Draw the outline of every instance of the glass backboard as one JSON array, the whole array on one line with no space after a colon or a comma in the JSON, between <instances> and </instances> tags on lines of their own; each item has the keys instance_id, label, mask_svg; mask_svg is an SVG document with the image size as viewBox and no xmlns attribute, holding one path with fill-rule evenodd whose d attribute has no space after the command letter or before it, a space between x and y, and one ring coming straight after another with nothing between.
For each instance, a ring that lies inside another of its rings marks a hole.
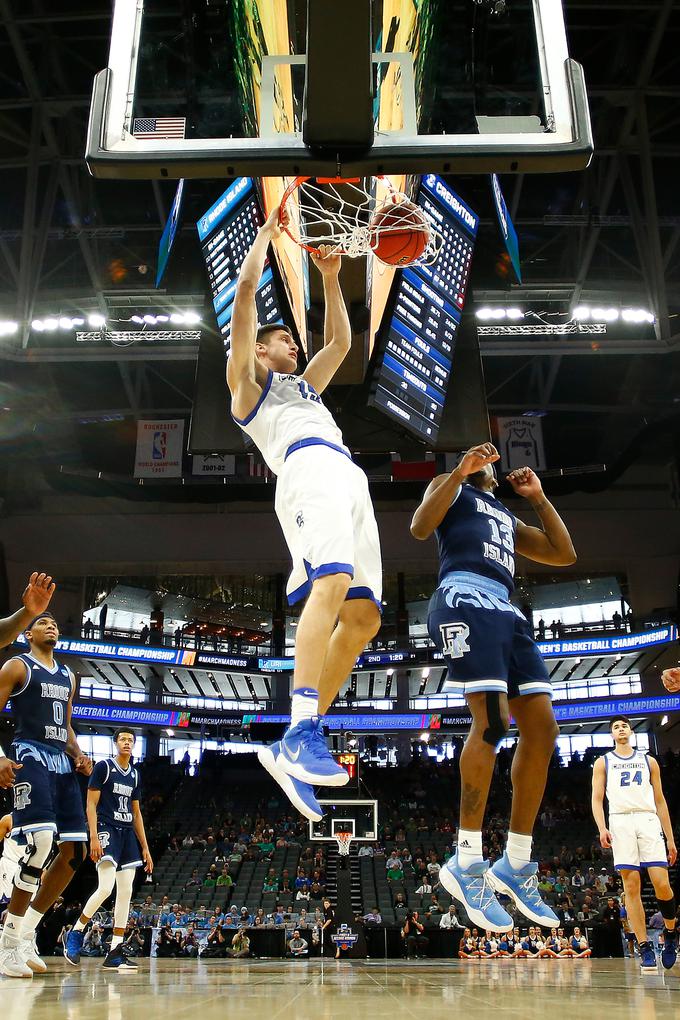
<instances>
[{"instance_id":1,"label":"glass backboard","mask_svg":"<svg viewBox=\"0 0 680 1020\"><path fill-rule=\"evenodd\" d=\"M93 175L115 178L174 178L279 177L292 174L354 176L406 173L510 173L581 169L590 161L592 141L582 67L569 58L561 0L373 0L368 0L372 21L366 32L367 75L360 85L371 97L374 125L373 142L361 151L314 149L305 145L307 50L320 36L308 36L308 0L115 0L108 65L95 78L86 156ZM341 45L327 79L340 95L358 87L351 56Z\"/></svg>"},{"instance_id":2,"label":"glass backboard","mask_svg":"<svg viewBox=\"0 0 680 1020\"><path fill-rule=\"evenodd\" d=\"M378 813L376 800L329 800L320 799L319 803L325 812L321 821L309 821L309 838L314 841L335 842L339 832L351 832L353 842L371 842L377 839Z\"/></svg>"}]
</instances>

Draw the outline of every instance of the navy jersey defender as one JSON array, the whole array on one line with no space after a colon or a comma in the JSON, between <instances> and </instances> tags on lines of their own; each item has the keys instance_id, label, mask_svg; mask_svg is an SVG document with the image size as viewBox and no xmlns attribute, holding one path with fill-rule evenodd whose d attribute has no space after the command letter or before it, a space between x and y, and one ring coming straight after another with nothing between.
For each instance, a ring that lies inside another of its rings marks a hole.
<instances>
[{"instance_id":1,"label":"navy jersey defender","mask_svg":"<svg viewBox=\"0 0 680 1020\"><path fill-rule=\"evenodd\" d=\"M47 967L38 957L33 945L34 930L45 912L62 892L85 857L87 830L80 788L74 770L89 776L93 763L80 750L70 721L76 680L70 670L54 660L53 651L59 639L58 625L51 613L43 612L31 622L26 631L30 652L9 659L0 670L0 708L10 699L15 726L15 734L9 758L3 760L12 771L13 786L12 835L22 847L22 856L14 879L7 919L0 944L0 973L13 977L27 977L34 971L44 971ZM58 857L43 875L56 838L59 848Z\"/></svg>"},{"instance_id":2,"label":"navy jersey defender","mask_svg":"<svg viewBox=\"0 0 680 1020\"><path fill-rule=\"evenodd\" d=\"M140 786L138 770L128 763L125 768L114 756L96 763L89 781L88 801L90 791L99 791L99 798L96 804L96 833L103 852L98 862L110 860L119 868L136 868L142 864L141 850L133 828L133 802L140 802Z\"/></svg>"},{"instance_id":3,"label":"navy jersey defender","mask_svg":"<svg viewBox=\"0 0 680 1020\"><path fill-rule=\"evenodd\" d=\"M464 693L474 720L460 759L462 789L457 853L441 870L438 878L446 890L463 903L472 923L497 932L510 931L514 921L492 894L499 891L515 899L518 909L535 924L550 927L558 923L556 915L539 897L535 865L531 861L531 835L544 790L548 767L558 732L552 709L549 677L526 618L509 600L513 590L516 552L539 562L558 565L574 563L575 553L566 527L544 494L539 480L530 468L516 469L507 478L515 493L529 500L543 528L525 526L493 495L498 484L493 466L500 456L489 442L466 452L456 469L433 480L413 518L410 533L421 541L436 533L440 560L439 584L431 599L428 616L428 633L447 663L450 681ZM481 830L498 748L509 728L510 706L520 735L513 765L513 794L509 836L504 856L491 867L483 858Z\"/></svg>"},{"instance_id":4,"label":"navy jersey defender","mask_svg":"<svg viewBox=\"0 0 680 1020\"><path fill-rule=\"evenodd\" d=\"M117 754L96 764L90 779L87 800L87 814L90 836L90 857L97 865L97 887L85 904L82 913L67 936L64 948L65 960L74 967L79 966L86 926L106 899L116 888L111 947L103 963L104 969L117 971L136 970L136 964L122 955L122 944L127 923L136 868L144 863L148 875L153 869L139 803L140 785L138 770L130 763L136 737L128 728L121 728L113 735Z\"/></svg>"}]
</instances>

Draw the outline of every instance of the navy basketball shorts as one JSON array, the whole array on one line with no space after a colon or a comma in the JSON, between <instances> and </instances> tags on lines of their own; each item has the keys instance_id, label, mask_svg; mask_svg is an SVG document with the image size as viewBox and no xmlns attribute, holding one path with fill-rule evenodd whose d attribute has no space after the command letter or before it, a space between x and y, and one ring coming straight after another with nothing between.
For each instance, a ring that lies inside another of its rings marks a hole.
<instances>
[{"instance_id":1,"label":"navy basketball shorts","mask_svg":"<svg viewBox=\"0 0 680 1020\"><path fill-rule=\"evenodd\" d=\"M552 694L552 688L545 664L533 638L531 628L522 613L509 602L508 593L503 585L476 574L457 572L446 576L430 600L428 615L428 632L437 649L442 653L448 668L447 688L457 690L466 695L489 692L505 693L510 700L520 695L540 693Z\"/></svg>"},{"instance_id":2,"label":"navy basketball shorts","mask_svg":"<svg viewBox=\"0 0 680 1020\"><path fill-rule=\"evenodd\" d=\"M87 827L80 785L68 758L64 753L23 741L17 741L11 746L10 757L23 766L17 771L13 794L12 818L13 822L12 837L41 830L48 830L54 832L58 842L85 842L87 838Z\"/></svg>"},{"instance_id":3,"label":"navy basketball shorts","mask_svg":"<svg viewBox=\"0 0 680 1020\"><path fill-rule=\"evenodd\" d=\"M133 829L128 826L113 826L99 821L98 826L98 837L103 850L103 855L98 864L107 861L112 861L118 871L138 867L143 864L140 846Z\"/></svg>"}]
</instances>

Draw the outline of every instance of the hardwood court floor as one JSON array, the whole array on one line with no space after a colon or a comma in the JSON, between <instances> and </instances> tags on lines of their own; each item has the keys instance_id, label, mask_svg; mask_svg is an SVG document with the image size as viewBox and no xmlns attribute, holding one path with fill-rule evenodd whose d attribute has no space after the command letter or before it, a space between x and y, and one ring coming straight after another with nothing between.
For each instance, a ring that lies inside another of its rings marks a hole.
<instances>
[{"instance_id":1,"label":"hardwood court floor","mask_svg":"<svg viewBox=\"0 0 680 1020\"><path fill-rule=\"evenodd\" d=\"M504 1017L520 1020L587 1020L612 1014L619 1020L668 1020L680 1016L680 962L672 972L641 976L637 962L605 960L579 961L381 961L253 961L248 964L230 961L141 961L138 973L110 974L101 970L101 961L87 960L76 970L59 958L48 959L49 974L29 980L0 979L0 1015L3 1020L219 1020L236 1015L252 1020L414 1020L452 1016L464 1020L474 1017Z\"/></svg>"}]
</instances>

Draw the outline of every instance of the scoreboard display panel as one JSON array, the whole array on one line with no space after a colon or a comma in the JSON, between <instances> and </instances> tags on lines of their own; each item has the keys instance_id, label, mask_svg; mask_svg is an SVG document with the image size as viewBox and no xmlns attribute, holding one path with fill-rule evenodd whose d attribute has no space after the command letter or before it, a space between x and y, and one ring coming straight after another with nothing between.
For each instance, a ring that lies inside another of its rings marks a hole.
<instances>
[{"instance_id":1,"label":"scoreboard display panel","mask_svg":"<svg viewBox=\"0 0 680 1020\"><path fill-rule=\"evenodd\" d=\"M349 783L342 789L359 791L359 754L355 751L332 751L331 754L337 763L348 772L349 777Z\"/></svg>"},{"instance_id":2,"label":"scoreboard display panel","mask_svg":"<svg viewBox=\"0 0 680 1020\"><path fill-rule=\"evenodd\" d=\"M234 298L239 271L263 220L252 178L242 177L236 179L211 208L198 220L197 229L208 276L218 328L224 339L225 348L229 347ZM281 306L277 296L275 282L271 266L267 258L256 292L257 317L259 325L283 322Z\"/></svg>"},{"instance_id":3,"label":"scoreboard display panel","mask_svg":"<svg viewBox=\"0 0 680 1020\"><path fill-rule=\"evenodd\" d=\"M429 266L414 266L402 271L397 282L392 314L382 336L382 357L374 377L369 403L425 441L436 442L452 369L456 337L465 300L479 218L439 176L429 173L422 180L415 200L435 229L441 234L443 241L436 263Z\"/></svg>"}]
</instances>

